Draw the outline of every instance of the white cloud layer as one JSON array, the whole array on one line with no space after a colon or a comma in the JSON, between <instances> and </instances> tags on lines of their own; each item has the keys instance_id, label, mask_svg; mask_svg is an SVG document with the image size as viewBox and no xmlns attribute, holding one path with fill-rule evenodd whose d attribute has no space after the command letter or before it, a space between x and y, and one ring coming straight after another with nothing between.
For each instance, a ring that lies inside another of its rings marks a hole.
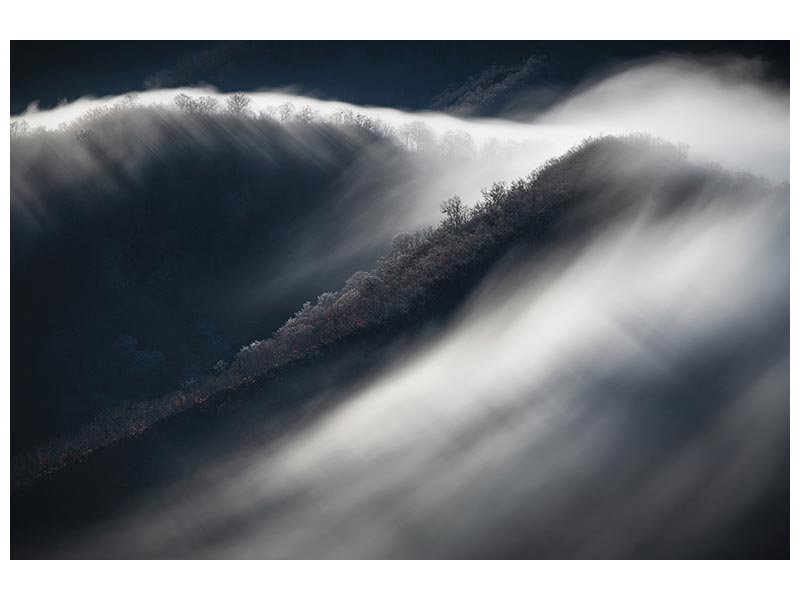
<instances>
[{"instance_id":1,"label":"white cloud layer","mask_svg":"<svg viewBox=\"0 0 800 600\"><path fill-rule=\"evenodd\" d=\"M408 112L386 107L364 106L318 99L280 90L249 92L255 110L290 102L299 107L307 105L326 116L341 108L380 118L395 126L420 119L439 135L451 129L467 131L479 145L491 139L533 144L514 166L501 175L507 178L525 175L535 165L567 149L586 137L602 134L650 133L671 142L688 144L691 156L700 160L717 162L725 168L747 171L779 183L788 179L789 117L789 91L764 82L759 62L730 57L699 62L676 58L629 65L610 74L590 80L542 114L532 115L526 123L500 118L463 118L435 112ZM31 125L52 128L75 119L90 109L118 102L122 97L86 98L56 108L42 111L33 106L11 120L23 118ZM214 95L223 100L227 95L213 89L182 88L140 91L142 104L159 104L172 107L174 98L179 92L192 96Z\"/></svg>"}]
</instances>

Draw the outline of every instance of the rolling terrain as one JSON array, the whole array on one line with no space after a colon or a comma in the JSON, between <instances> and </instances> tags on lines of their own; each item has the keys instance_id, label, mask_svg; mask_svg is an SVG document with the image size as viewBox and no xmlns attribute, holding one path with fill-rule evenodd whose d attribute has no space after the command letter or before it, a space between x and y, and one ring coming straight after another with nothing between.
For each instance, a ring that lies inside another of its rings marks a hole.
<instances>
[{"instance_id":1,"label":"rolling terrain","mask_svg":"<svg viewBox=\"0 0 800 600\"><path fill-rule=\"evenodd\" d=\"M646 136L598 137L548 161L520 180L489 186L477 203L442 197L439 224L424 228L431 202L395 197L431 189L403 184L408 175L464 165L464 159L412 151L373 128L311 123L287 127L270 122L133 109L94 120L80 137L83 155L58 152L43 159L36 137L15 140L12 256L13 358L34 366L13 381L12 553L19 557L53 556L122 557L624 557L785 555L788 551L788 209L788 186L688 160L683 149ZM132 147L115 157L109 141L149 128L164 140L130 135ZM60 160L76 164L42 172Z\"/></svg>"}]
</instances>

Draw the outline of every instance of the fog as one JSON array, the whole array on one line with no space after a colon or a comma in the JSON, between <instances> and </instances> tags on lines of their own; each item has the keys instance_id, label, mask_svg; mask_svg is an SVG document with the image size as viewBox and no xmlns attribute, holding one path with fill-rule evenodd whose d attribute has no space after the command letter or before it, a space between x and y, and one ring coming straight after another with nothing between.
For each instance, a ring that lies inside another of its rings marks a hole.
<instances>
[{"instance_id":1,"label":"fog","mask_svg":"<svg viewBox=\"0 0 800 600\"><path fill-rule=\"evenodd\" d=\"M760 197L732 197L715 188L685 207L664 188L589 237L500 264L442 331L348 390L319 390L339 397L329 410L264 451L223 458L166 491L154 492L123 517L101 524L69 546L69 556L307 558L540 557L544 558L699 557L725 552L725 543L741 536L743 522L782 492L788 471L788 188ZM480 150L496 140L514 154L427 158L421 153L402 159L382 146L374 145L339 178L331 207L310 214L279 271L259 256L231 281L216 283L237 307L260 302L274 289L289 289L326 271L364 262L396 232L436 223L441 200L458 193L472 203L491 182L519 177L590 135L645 132L688 147L689 159L762 176L777 184L788 179L788 92L765 83L759 63L730 57L702 62L673 59L630 64L588 80L545 112L526 115L523 98L507 118L477 119L318 100L287 91L248 92L255 112L288 101L329 115L342 108L374 116L396 127L421 120L440 136L455 130L468 132ZM84 99L55 109L21 114L31 126L56 127L95 106L117 103L119 98ZM142 91L138 103L170 106L175 94L226 96L213 89ZM297 137L297 153L315 163L336 158L335 147L319 155L314 137ZM40 194L33 176L11 196L28 207ZM148 139L143 155L159 154L175 140L164 134ZM82 180L93 170L102 178L102 166L88 157L84 173L65 168L65 176ZM327 245L314 242L321 230L343 226ZM269 158L271 150L254 136L246 139ZM198 143L214 141L200 129L190 132ZM46 209L31 209L39 223L48 221ZM634 171L605 174L630 181ZM635 187L624 194L639 199Z\"/></svg>"},{"instance_id":2,"label":"fog","mask_svg":"<svg viewBox=\"0 0 800 600\"><path fill-rule=\"evenodd\" d=\"M343 144L363 145L363 157L343 170L324 207L312 211L302 223L295 224L295 242L280 265L256 255L224 284L242 310L252 310L274 293L298 285L307 288L327 271L342 275L369 266L398 231L413 231L438 222L440 202L458 194L469 204L478 201L481 190L496 181L510 181L524 176L545 161L593 135L645 132L673 143L686 144L691 160L716 163L733 171L746 171L779 184L788 179L789 117L788 90L766 82L760 62L730 56L700 61L671 58L632 63L592 76L543 113L527 114L523 95L512 106L511 118L463 118L436 112L409 112L387 107L360 106L308 97L291 90L249 91L253 115L289 102L298 109L308 105L320 119L328 119L343 109L377 118L396 128L422 121L440 140L450 132L467 132L475 147L448 157L426 153L399 153L368 143L342 128L337 134ZM296 127L275 141L259 129L259 124L244 118L236 128L224 122L178 121L178 125L166 115L134 112L116 126L94 132L101 150L95 153L69 136L46 137L43 149L12 152L12 214L16 231L46 227L53 219L48 197L54 188L94 185L111 200L143 177L150 165L162 162L189 146L209 149L233 139L247 153L269 164L288 145L289 152L310 163L333 164L339 149L324 138ZM32 127L56 129L97 108L123 104L128 101L122 97L85 98L48 110L38 110L34 104L11 122L23 119ZM169 111L178 111L173 101L179 93L195 98L213 96L223 105L228 96L211 88L182 88L139 91L135 106L157 106ZM109 171L109 164L115 164L121 173Z\"/></svg>"},{"instance_id":3,"label":"fog","mask_svg":"<svg viewBox=\"0 0 800 600\"><path fill-rule=\"evenodd\" d=\"M722 56L700 60L673 57L628 63L590 77L544 112L529 114L522 94L508 112L514 118L463 118L435 112L408 112L389 107L361 106L319 99L288 90L248 92L255 113L289 102L298 107L308 106L325 117L343 109L376 117L396 127L415 121L422 121L438 135L457 130L468 132L479 147L493 140L529 145L526 152L505 169L490 173L481 170L474 179L461 180L462 189L452 187L448 194L476 195L475 191L497 179L509 179L525 175L535 165L569 148L588 136L645 132L675 143L688 144L692 158L715 162L729 169L747 171L779 183L788 179L789 107L788 89L765 80L763 63L734 56ZM77 118L90 109L120 103L125 97L81 98L53 109L39 111L35 104L11 121L24 119L33 127L55 128ZM151 89L138 93L141 104L173 107L173 99L179 92L194 97L211 95L223 101L228 96L212 88Z\"/></svg>"},{"instance_id":4,"label":"fog","mask_svg":"<svg viewBox=\"0 0 800 600\"><path fill-rule=\"evenodd\" d=\"M643 208L611 225L587 243L555 247L533 258L499 267L478 289L447 330L379 373L310 426L265 452L210 468L172 496L157 497L140 513L110 527L80 549L90 555L150 556L277 557L457 557L522 556L562 558L704 556L723 551L726 540L742 540L741 522L757 504L780 489L788 468L788 197L782 193L762 198L710 197L667 217Z\"/></svg>"}]
</instances>

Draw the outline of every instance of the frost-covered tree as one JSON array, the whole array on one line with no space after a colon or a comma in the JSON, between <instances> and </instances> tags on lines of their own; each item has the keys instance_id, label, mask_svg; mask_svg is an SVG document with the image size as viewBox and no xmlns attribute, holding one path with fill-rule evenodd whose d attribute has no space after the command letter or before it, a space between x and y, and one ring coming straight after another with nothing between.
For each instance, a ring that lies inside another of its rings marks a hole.
<instances>
[{"instance_id":1,"label":"frost-covered tree","mask_svg":"<svg viewBox=\"0 0 800 600\"><path fill-rule=\"evenodd\" d=\"M401 126L398 133L400 138L407 150L424 151L429 150L434 147L436 139L435 135L431 129L422 121L415 121Z\"/></svg>"},{"instance_id":2,"label":"frost-covered tree","mask_svg":"<svg viewBox=\"0 0 800 600\"><path fill-rule=\"evenodd\" d=\"M226 104L228 113L235 116L242 117L250 115L251 111L252 100L246 95L242 93L235 93L228 97Z\"/></svg>"},{"instance_id":3,"label":"frost-covered tree","mask_svg":"<svg viewBox=\"0 0 800 600\"><path fill-rule=\"evenodd\" d=\"M24 120L19 120L11 122L10 127L10 134L12 138L22 136L28 133L29 129L28 123Z\"/></svg>"},{"instance_id":4,"label":"frost-covered tree","mask_svg":"<svg viewBox=\"0 0 800 600\"><path fill-rule=\"evenodd\" d=\"M295 106L291 103L287 102L280 105L277 109L278 115L280 122L285 123L290 122L293 118L295 111Z\"/></svg>"},{"instance_id":5,"label":"frost-covered tree","mask_svg":"<svg viewBox=\"0 0 800 600\"><path fill-rule=\"evenodd\" d=\"M449 232L456 232L462 229L467 220L468 212L464 203L460 196L456 195L443 202L441 206L441 211L444 217L442 223L442 227Z\"/></svg>"}]
</instances>

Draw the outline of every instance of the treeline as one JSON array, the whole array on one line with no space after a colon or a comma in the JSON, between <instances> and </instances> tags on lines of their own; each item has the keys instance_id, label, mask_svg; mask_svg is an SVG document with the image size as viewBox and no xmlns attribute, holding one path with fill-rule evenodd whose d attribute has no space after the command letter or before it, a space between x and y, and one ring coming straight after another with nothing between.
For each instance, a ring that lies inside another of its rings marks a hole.
<instances>
[{"instance_id":1,"label":"treeline","mask_svg":"<svg viewBox=\"0 0 800 600\"><path fill-rule=\"evenodd\" d=\"M400 209L387 192L396 173L412 172L420 158L373 136L322 125L292 127L225 117L211 117L198 123L175 110L126 110L88 122L82 140L61 132L16 140L11 149L12 355L27 368L18 371L12 382L13 409L12 452L15 456L77 427L108 406L162 395L229 361L241 345L275 330L306 299L337 286L355 270L373 262L393 232L385 223L377 223L369 240L353 237L351 222L371 210L377 222L384 210ZM349 251L310 268L310 262L344 247Z\"/></svg>"},{"instance_id":2,"label":"treeline","mask_svg":"<svg viewBox=\"0 0 800 600\"><path fill-rule=\"evenodd\" d=\"M11 145L12 303L15 323L11 353L30 368L18 372L12 383L13 411L12 452L15 456L77 427L107 407L159 396L221 368L244 343L275 330L306 299L339 286L354 270L373 264L394 232L434 216L428 202L396 202L396 189L416 187L458 162L460 156L476 156L470 137L453 132L437 136L419 121L395 129L368 115L341 110L325 116L287 103L255 112L251 98L238 94L226 98L178 96L166 106L149 106L133 94L114 104L93 109L58 130L33 130L16 121ZM209 324L217 331L206 336Z\"/></svg>"},{"instance_id":3,"label":"treeline","mask_svg":"<svg viewBox=\"0 0 800 600\"><path fill-rule=\"evenodd\" d=\"M442 219L439 226L414 233L399 233L392 239L390 252L379 259L374 269L368 272L360 271L351 276L340 290L321 294L314 303L308 302L269 339L257 341L243 348L233 359L229 371L239 377L250 377L313 353L342 338L394 321L435 301L441 285L473 272L477 264L490 262L517 241L552 234L552 228L568 209L573 219L579 219L579 203L586 177L595 178L590 171L604 171L604 157L614 156L613 162L632 158L632 152L658 153L662 160L684 163L684 150L644 136L623 139L608 137L588 140L559 157L552 159L527 176L512 183L497 182L482 192L482 200L470 208L456 195L441 204Z\"/></svg>"},{"instance_id":4,"label":"treeline","mask_svg":"<svg viewBox=\"0 0 800 600\"><path fill-rule=\"evenodd\" d=\"M585 234L587 228L603 221L597 207L615 195L607 216L616 217L627 202L632 207L648 196L647 186L675 185L675 172L685 173L678 183L684 197L701 196L702 188L710 183L739 188L744 181L719 171L695 170L686 163L684 150L643 136L624 138L605 137L589 140L509 185L499 182L483 191L483 200L469 208L456 196L442 203L442 219L438 227L394 236L389 252L379 260L373 270L356 272L340 290L321 294L314 303L308 302L268 339L256 341L241 349L227 366L221 366L218 374L201 376L193 384L161 398L104 411L74 434L62 437L17 460L11 465L14 488L88 455L99 448L140 433L155 422L202 403L219 394L232 392L295 362L316 356L350 337L422 316L437 304L442 289L456 282L478 280L498 257L519 241L539 243L554 239L559 230L578 236ZM633 162L638 166L626 175L620 167ZM641 170L646 156L651 170ZM627 189L638 181L639 188Z\"/></svg>"},{"instance_id":5,"label":"treeline","mask_svg":"<svg viewBox=\"0 0 800 600\"><path fill-rule=\"evenodd\" d=\"M394 126L379 118L343 108L324 114L308 105L297 106L290 102L267 106L257 110L249 96L241 93L232 94L223 102L213 96L191 96L181 92L174 98L173 107L185 114L196 118L223 116L273 123L290 126L294 124L311 125L316 124L352 128L390 141L396 145L412 152L426 152L450 158L465 159L497 160L514 155L525 145L517 142L493 139L477 144L469 133L463 130L448 130L439 135L420 119ZM170 108L155 104L143 106L134 92L126 95L116 103L90 109L74 120L60 125L58 131L70 133L81 140L91 135L91 130L88 126L92 121L127 110L153 108ZM23 119L11 122L11 138L46 134L49 130L43 127L32 127Z\"/></svg>"}]
</instances>

